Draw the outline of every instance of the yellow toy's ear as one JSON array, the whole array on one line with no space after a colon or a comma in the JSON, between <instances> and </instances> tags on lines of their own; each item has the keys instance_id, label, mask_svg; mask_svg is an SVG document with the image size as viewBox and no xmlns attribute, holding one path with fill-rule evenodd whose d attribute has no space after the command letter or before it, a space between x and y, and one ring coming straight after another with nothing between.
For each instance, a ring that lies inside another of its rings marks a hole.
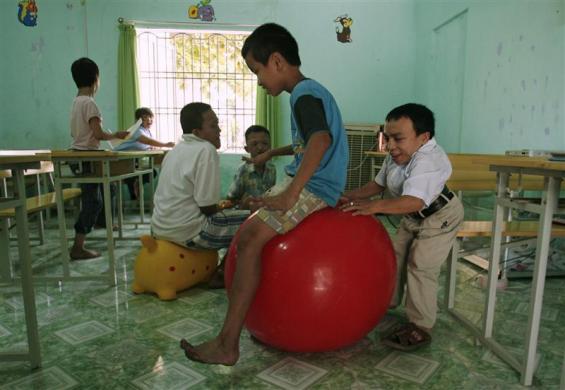
<instances>
[{"instance_id":1,"label":"yellow toy's ear","mask_svg":"<svg viewBox=\"0 0 565 390\"><path fill-rule=\"evenodd\" d=\"M140 237L140 241L141 241L143 246L147 248L149 252L153 252L157 247L157 243L155 239L151 236L147 235L144 235Z\"/></svg>"}]
</instances>

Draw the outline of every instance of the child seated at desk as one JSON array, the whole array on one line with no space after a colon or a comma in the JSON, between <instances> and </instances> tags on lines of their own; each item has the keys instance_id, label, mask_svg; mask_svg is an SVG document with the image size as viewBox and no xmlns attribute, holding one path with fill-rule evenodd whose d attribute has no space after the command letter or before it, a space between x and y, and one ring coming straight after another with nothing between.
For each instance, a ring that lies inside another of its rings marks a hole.
<instances>
[{"instance_id":1,"label":"child seated at desk","mask_svg":"<svg viewBox=\"0 0 565 390\"><path fill-rule=\"evenodd\" d=\"M88 58L81 58L72 63L71 69L72 76L78 90L72 106L70 121L71 135L73 139L71 149L78 151L99 150L100 140L123 139L129 134L121 130L113 134L106 132L102 129L102 116L98 107L93 98L100 86L99 69L96 63ZM102 190L102 184L96 183L83 183L81 187L81 209L75 227L75 239L70 252L71 259L78 260L94 258L100 256L99 252L87 249L84 245L86 236L92 229L103 205ZM83 164L84 172L92 167L88 164Z\"/></svg>"},{"instance_id":2,"label":"child seated at desk","mask_svg":"<svg viewBox=\"0 0 565 390\"><path fill-rule=\"evenodd\" d=\"M276 166L270 161L260 164L256 164L246 161L239 168L229 189L227 198L241 209L250 209L250 204L255 200L260 197L269 189L275 185L276 181ZM270 134L267 128L257 125L253 125L248 128L245 133L245 138L246 142L245 149L250 155L251 159L271 149L271 143Z\"/></svg>"},{"instance_id":3,"label":"child seated at desk","mask_svg":"<svg viewBox=\"0 0 565 390\"><path fill-rule=\"evenodd\" d=\"M159 181L154 198L154 209L151 221L151 231L155 238L171 241L190 248L217 249L227 248L240 225L246 220L250 213L246 210L222 210L218 205L220 198L220 175L219 156L216 149L220 148L220 130L217 116L208 104L197 102L186 105L181 111L180 120L183 133L182 138L164 158ZM210 287L223 287L223 269L219 267L212 279L216 285Z\"/></svg>"},{"instance_id":4,"label":"child seated at desk","mask_svg":"<svg viewBox=\"0 0 565 390\"><path fill-rule=\"evenodd\" d=\"M346 192L341 200L344 211L353 211L354 215L404 214L393 241L397 262L397 284L390 307L395 307L400 304L406 287L406 314L409 322L400 326L383 339L383 344L404 351L410 351L429 344L431 340L431 331L437 316L437 291L440 268L450 251L464 217L462 203L445 185L451 174L451 164L446 154L434 139L435 118L432 111L420 104L409 103L394 109L387 115L384 132L388 154L381 169L373 181L358 189ZM386 188L392 193L394 199L372 199L376 195L382 193Z\"/></svg>"},{"instance_id":5,"label":"child seated at desk","mask_svg":"<svg viewBox=\"0 0 565 390\"><path fill-rule=\"evenodd\" d=\"M164 143L152 138L151 130L150 129L153 123L154 115L150 109L146 107L140 107L135 112L135 120L137 121L141 119L142 123L128 138L114 148L115 151L119 151L138 150L142 151L151 149L151 147L174 147L176 143L172 142ZM124 180L124 181L128 188L131 200L138 200L139 183L138 178L129 178ZM148 175L144 175L143 178L142 183L146 183L150 180Z\"/></svg>"}]
</instances>

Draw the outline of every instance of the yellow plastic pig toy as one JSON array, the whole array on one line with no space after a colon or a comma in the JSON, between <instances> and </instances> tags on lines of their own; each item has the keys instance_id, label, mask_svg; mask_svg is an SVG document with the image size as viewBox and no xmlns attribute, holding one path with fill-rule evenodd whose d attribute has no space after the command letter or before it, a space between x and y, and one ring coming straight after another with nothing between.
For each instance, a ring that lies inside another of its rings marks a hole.
<instances>
[{"instance_id":1,"label":"yellow plastic pig toy","mask_svg":"<svg viewBox=\"0 0 565 390\"><path fill-rule=\"evenodd\" d=\"M217 267L218 253L213 250L199 250L189 249L165 240L159 240L147 235L140 237L143 246L136 260L134 270L135 276L131 291L137 294L147 292L155 292L161 300L171 300L176 299L177 292L184 290L200 282L208 280Z\"/></svg>"}]
</instances>

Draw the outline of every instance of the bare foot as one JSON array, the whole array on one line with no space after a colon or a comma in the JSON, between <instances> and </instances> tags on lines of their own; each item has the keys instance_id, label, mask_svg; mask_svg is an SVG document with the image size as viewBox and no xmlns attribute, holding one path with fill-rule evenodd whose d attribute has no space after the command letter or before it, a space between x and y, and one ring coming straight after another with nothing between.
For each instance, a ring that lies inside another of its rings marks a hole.
<instances>
[{"instance_id":1,"label":"bare foot","mask_svg":"<svg viewBox=\"0 0 565 390\"><path fill-rule=\"evenodd\" d=\"M214 339L194 347L186 339L181 339L180 346L184 351L186 357L191 360L206 364L219 364L227 366L233 366L238 361L239 355L239 351L232 351L225 347L218 337Z\"/></svg>"},{"instance_id":2,"label":"bare foot","mask_svg":"<svg viewBox=\"0 0 565 390\"><path fill-rule=\"evenodd\" d=\"M96 251L85 249L87 248L75 248L73 247L70 251L70 258L73 260L83 260L90 259L98 257L100 257L100 253Z\"/></svg>"}]
</instances>

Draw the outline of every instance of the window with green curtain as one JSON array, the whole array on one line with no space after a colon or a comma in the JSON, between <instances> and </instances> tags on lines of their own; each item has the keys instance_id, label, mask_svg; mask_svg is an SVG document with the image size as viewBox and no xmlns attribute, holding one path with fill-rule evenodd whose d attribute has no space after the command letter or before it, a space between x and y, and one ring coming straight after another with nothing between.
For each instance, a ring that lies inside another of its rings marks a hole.
<instances>
[{"instance_id":1,"label":"window with green curtain","mask_svg":"<svg viewBox=\"0 0 565 390\"><path fill-rule=\"evenodd\" d=\"M139 106L139 88L137 67L136 60L136 32L133 25L125 24L120 23L119 27L118 66L118 127L120 131L126 129L134 123L135 119L135 111Z\"/></svg>"},{"instance_id":2,"label":"window with green curtain","mask_svg":"<svg viewBox=\"0 0 565 390\"><path fill-rule=\"evenodd\" d=\"M279 127L279 118L280 114L279 97L269 96L262 87L258 86L257 88L256 101L256 124L263 126L270 130L272 148L277 148L285 145L283 134L281 134Z\"/></svg>"}]
</instances>

